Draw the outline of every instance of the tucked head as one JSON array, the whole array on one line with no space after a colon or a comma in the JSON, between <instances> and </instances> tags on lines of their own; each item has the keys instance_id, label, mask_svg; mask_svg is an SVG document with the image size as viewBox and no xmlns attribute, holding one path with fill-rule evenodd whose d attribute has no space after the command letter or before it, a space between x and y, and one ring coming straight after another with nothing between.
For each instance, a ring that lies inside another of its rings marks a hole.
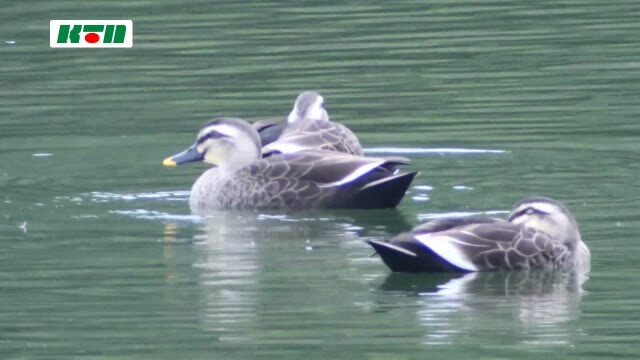
<instances>
[{"instance_id":1,"label":"tucked head","mask_svg":"<svg viewBox=\"0 0 640 360\"><path fill-rule=\"evenodd\" d=\"M191 147L182 152L165 159L162 165L169 166L175 166L184 163L196 161L203 161L224 169L237 169L259 159L260 155L261 144L259 136L257 132L250 124L243 120L234 118L218 118L208 122L199 132L197 136L196 141Z\"/></svg>"},{"instance_id":2,"label":"tucked head","mask_svg":"<svg viewBox=\"0 0 640 360\"><path fill-rule=\"evenodd\" d=\"M515 224L521 224L543 231L556 238L571 242L581 240L577 223L574 217L565 205L553 199L544 197L533 197L521 200L514 205L509 216L508 220Z\"/></svg>"},{"instance_id":3,"label":"tucked head","mask_svg":"<svg viewBox=\"0 0 640 360\"><path fill-rule=\"evenodd\" d=\"M291 112L288 117L288 123L292 124L298 122L306 120L314 121L327 120L329 119L328 114L325 108L324 99L319 93L312 91L305 91L298 96Z\"/></svg>"}]
</instances>

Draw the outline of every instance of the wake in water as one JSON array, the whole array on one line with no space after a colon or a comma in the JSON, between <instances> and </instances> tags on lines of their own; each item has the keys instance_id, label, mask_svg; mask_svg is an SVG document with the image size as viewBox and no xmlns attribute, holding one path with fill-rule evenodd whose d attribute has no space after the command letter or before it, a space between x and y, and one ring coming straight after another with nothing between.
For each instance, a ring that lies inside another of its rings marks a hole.
<instances>
[{"instance_id":1,"label":"wake in water","mask_svg":"<svg viewBox=\"0 0 640 360\"><path fill-rule=\"evenodd\" d=\"M462 155L485 154L499 154L508 153L508 151L496 149L478 149L456 148L412 148L390 147L376 147L372 148L365 148L364 150L365 154L424 154L447 155Z\"/></svg>"},{"instance_id":2,"label":"wake in water","mask_svg":"<svg viewBox=\"0 0 640 360\"><path fill-rule=\"evenodd\" d=\"M156 200L179 201L188 201L190 192L188 191L161 191L157 192L133 193L123 193L97 192L92 192L89 194L94 202L106 202L124 200L128 201L135 200Z\"/></svg>"}]
</instances>

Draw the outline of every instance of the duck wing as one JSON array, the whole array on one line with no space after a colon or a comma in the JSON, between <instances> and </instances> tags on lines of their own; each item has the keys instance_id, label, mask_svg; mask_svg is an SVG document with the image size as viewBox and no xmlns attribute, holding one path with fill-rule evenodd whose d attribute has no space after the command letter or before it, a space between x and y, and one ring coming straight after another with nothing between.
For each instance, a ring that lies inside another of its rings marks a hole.
<instances>
[{"instance_id":1,"label":"duck wing","mask_svg":"<svg viewBox=\"0 0 640 360\"><path fill-rule=\"evenodd\" d=\"M418 272L459 271L464 272L494 270L519 270L539 268L547 269L561 267L570 262L570 252L564 244L558 243L542 232L504 221L489 221L451 227L443 231L433 231L429 229L422 231L418 228L411 232L398 235L388 243L369 241L370 245L374 247L383 260L393 271L410 272Z\"/></svg>"},{"instance_id":2,"label":"duck wing","mask_svg":"<svg viewBox=\"0 0 640 360\"><path fill-rule=\"evenodd\" d=\"M388 169L404 162L399 159L369 158L328 151L312 151L308 150L290 154L279 154L262 159L239 171L225 185L226 190L217 195L224 208L383 208L395 207L400 202L416 173L395 174Z\"/></svg>"},{"instance_id":3,"label":"duck wing","mask_svg":"<svg viewBox=\"0 0 640 360\"><path fill-rule=\"evenodd\" d=\"M333 151L356 155L363 155L363 150L356 136L345 126L341 124L329 121L313 121L298 127L292 126L286 128L277 140L263 147L263 156L266 157L276 153L291 153L303 150L312 149Z\"/></svg>"},{"instance_id":4,"label":"duck wing","mask_svg":"<svg viewBox=\"0 0 640 360\"><path fill-rule=\"evenodd\" d=\"M337 150L334 151L339 151L351 154L361 156L365 154L360 143L356 135L349 129L345 125L338 123L334 122L335 130L331 131L332 136L333 134L334 141L331 142Z\"/></svg>"},{"instance_id":5,"label":"duck wing","mask_svg":"<svg viewBox=\"0 0 640 360\"><path fill-rule=\"evenodd\" d=\"M356 208L363 209L386 208L393 208L397 206L406 193L417 172L401 173L397 172L398 167L409 163L408 159L398 157L392 158L378 158L357 156L329 151L305 151L298 154L300 162L313 164L307 173L303 174L303 179L312 182L325 191L335 191L335 196L327 200L326 206L336 208Z\"/></svg>"},{"instance_id":6,"label":"duck wing","mask_svg":"<svg viewBox=\"0 0 640 360\"><path fill-rule=\"evenodd\" d=\"M395 169L399 166L408 165L410 161L407 158L397 157L390 158L357 156L339 152L319 150L307 150L298 153L285 155L285 157L291 166L309 169L304 174L304 178L319 184L322 187L334 187L349 184L359 184L364 185L373 181L392 176Z\"/></svg>"}]
</instances>

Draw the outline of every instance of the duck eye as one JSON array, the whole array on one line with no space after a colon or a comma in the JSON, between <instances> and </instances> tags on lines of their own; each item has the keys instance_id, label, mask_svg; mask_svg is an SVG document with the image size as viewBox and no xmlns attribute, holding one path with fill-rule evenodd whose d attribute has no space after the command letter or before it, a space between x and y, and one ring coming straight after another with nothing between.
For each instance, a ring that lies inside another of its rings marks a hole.
<instances>
[{"instance_id":1,"label":"duck eye","mask_svg":"<svg viewBox=\"0 0 640 360\"><path fill-rule=\"evenodd\" d=\"M325 101L321 102L320 107L324 109L326 109L325 106L325 102L323 102Z\"/></svg>"},{"instance_id":2,"label":"duck eye","mask_svg":"<svg viewBox=\"0 0 640 360\"><path fill-rule=\"evenodd\" d=\"M508 221L512 221L515 219L525 215L532 215L536 213L541 213L535 209L531 207L528 207L528 208L521 210L516 213L515 213L509 217Z\"/></svg>"}]
</instances>

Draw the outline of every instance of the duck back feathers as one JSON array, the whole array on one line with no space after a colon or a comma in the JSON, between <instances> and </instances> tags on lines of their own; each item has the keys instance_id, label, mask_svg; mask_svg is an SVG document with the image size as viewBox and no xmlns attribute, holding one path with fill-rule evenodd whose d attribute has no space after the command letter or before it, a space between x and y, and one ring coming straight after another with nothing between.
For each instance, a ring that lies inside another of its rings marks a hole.
<instances>
[{"instance_id":1,"label":"duck back feathers","mask_svg":"<svg viewBox=\"0 0 640 360\"><path fill-rule=\"evenodd\" d=\"M261 135L263 139L263 156L268 156L277 153L289 153L309 149L333 151L362 156L364 152L355 134L349 130L345 125L328 120L305 121L299 124L288 124L285 122L286 127L282 130L281 134L276 140L266 144L264 143L271 140L272 134L280 130L267 127L262 130Z\"/></svg>"}]
</instances>

